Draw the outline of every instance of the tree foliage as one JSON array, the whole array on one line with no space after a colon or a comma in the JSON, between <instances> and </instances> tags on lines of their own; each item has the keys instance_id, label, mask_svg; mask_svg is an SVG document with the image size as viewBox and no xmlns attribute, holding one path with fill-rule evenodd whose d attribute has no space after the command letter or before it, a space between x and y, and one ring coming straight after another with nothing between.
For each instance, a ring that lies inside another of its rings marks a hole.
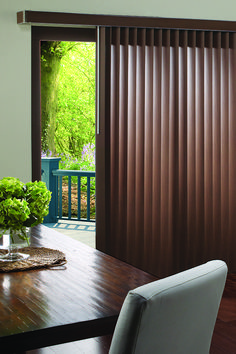
<instances>
[{"instance_id":1,"label":"tree foliage","mask_svg":"<svg viewBox=\"0 0 236 354\"><path fill-rule=\"evenodd\" d=\"M80 157L84 144L95 143L95 43L79 42L42 42L41 51L41 104L42 126L42 151L50 150L54 156L57 153L65 153L76 157Z\"/></svg>"},{"instance_id":2,"label":"tree foliage","mask_svg":"<svg viewBox=\"0 0 236 354\"><path fill-rule=\"evenodd\" d=\"M58 109L56 118L56 132L55 137L56 149L60 152L69 153L74 156L80 156L85 144L94 142L95 136L95 43L78 42L80 43L66 54L61 61L60 79L60 83L58 91Z\"/></svg>"},{"instance_id":3,"label":"tree foliage","mask_svg":"<svg viewBox=\"0 0 236 354\"><path fill-rule=\"evenodd\" d=\"M54 141L55 125L55 119L57 108L57 98L58 82L60 67L60 61L63 54L60 49L61 42L50 42L42 41L41 44L41 125L42 151L51 150L54 155L55 153Z\"/></svg>"}]
</instances>

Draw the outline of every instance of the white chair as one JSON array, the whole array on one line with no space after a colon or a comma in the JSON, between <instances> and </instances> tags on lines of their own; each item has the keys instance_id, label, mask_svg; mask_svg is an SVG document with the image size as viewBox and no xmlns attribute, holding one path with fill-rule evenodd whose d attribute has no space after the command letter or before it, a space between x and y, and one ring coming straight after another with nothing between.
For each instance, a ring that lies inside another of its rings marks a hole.
<instances>
[{"instance_id":1,"label":"white chair","mask_svg":"<svg viewBox=\"0 0 236 354\"><path fill-rule=\"evenodd\" d=\"M211 341L219 307L225 284L227 273L227 266L223 261L215 260L202 265L152 283L147 284L129 292L123 304L116 326L113 336L109 353L115 354L208 354L210 349Z\"/></svg>"}]
</instances>

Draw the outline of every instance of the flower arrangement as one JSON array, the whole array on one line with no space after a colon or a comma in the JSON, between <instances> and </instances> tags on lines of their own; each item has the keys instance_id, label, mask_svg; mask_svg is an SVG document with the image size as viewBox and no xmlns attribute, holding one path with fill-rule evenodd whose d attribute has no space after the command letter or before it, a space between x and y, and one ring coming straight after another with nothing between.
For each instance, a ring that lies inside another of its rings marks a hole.
<instances>
[{"instance_id":1,"label":"flower arrangement","mask_svg":"<svg viewBox=\"0 0 236 354\"><path fill-rule=\"evenodd\" d=\"M48 214L49 203L51 199L51 192L47 188L45 183L41 181L29 182L25 184L17 178L11 177L6 177L0 180L0 238L9 228L11 236L13 231L20 231L19 236L23 239L28 241L28 237L25 231L26 227L33 227L43 222L43 218Z\"/></svg>"}]
</instances>

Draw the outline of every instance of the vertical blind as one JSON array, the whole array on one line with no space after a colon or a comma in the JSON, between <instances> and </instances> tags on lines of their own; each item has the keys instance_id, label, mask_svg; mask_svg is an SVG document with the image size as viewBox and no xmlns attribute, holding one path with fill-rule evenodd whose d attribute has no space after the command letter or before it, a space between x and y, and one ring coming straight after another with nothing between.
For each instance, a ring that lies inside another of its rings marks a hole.
<instances>
[{"instance_id":1,"label":"vertical blind","mask_svg":"<svg viewBox=\"0 0 236 354\"><path fill-rule=\"evenodd\" d=\"M234 255L236 246L236 156L236 34L205 31L122 28L106 28L107 37L106 50L110 65L106 70L110 78L109 99L109 139L110 157L109 166L110 172L109 195L109 253L142 269L162 277L216 258L224 259L231 270L236 270L236 259Z\"/></svg>"}]
</instances>

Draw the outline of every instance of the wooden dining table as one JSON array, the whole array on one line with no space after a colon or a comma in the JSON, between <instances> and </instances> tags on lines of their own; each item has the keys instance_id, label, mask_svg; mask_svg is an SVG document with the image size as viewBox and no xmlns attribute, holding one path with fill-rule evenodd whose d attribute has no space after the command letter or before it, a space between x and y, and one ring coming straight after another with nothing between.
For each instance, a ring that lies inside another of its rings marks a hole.
<instances>
[{"instance_id":1,"label":"wooden dining table","mask_svg":"<svg viewBox=\"0 0 236 354\"><path fill-rule=\"evenodd\" d=\"M44 247L61 251L65 254L67 263L58 267L0 273L0 352L5 354L19 352L83 339L112 334L123 302L128 291L142 285L157 279L157 278L122 261L112 257L43 225L39 225L31 229L31 247Z\"/></svg>"}]
</instances>

